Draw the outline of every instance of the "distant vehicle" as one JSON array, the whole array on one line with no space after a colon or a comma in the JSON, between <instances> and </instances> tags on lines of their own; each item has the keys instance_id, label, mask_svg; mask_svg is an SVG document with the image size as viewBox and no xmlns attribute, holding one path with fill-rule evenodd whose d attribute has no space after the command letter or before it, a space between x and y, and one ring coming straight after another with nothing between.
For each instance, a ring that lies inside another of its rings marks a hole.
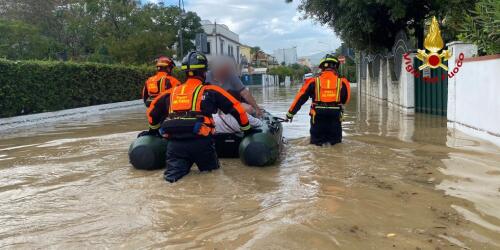
<instances>
[{"instance_id":1,"label":"distant vehicle","mask_svg":"<svg viewBox=\"0 0 500 250\"><path fill-rule=\"evenodd\" d=\"M304 81L310 78L313 78L314 76L314 74L312 73L308 73L304 75L303 78Z\"/></svg>"}]
</instances>

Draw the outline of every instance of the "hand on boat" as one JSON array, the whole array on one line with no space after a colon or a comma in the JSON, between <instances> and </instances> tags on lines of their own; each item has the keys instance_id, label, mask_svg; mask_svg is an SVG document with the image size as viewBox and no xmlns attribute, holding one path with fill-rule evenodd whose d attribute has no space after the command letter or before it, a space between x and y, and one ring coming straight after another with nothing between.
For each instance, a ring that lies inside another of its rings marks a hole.
<instances>
[{"instance_id":1,"label":"hand on boat","mask_svg":"<svg viewBox=\"0 0 500 250\"><path fill-rule=\"evenodd\" d=\"M255 114L257 118L262 118L263 114L263 110L259 108L255 109Z\"/></svg>"}]
</instances>

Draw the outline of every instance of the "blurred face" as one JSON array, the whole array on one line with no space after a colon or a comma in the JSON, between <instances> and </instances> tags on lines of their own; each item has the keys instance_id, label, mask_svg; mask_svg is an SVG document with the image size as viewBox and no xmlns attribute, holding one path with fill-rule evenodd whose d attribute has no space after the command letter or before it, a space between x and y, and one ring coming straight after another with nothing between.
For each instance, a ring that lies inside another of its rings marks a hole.
<instances>
[{"instance_id":1,"label":"blurred face","mask_svg":"<svg viewBox=\"0 0 500 250\"><path fill-rule=\"evenodd\" d=\"M230 62L227 62L221 65L215 70L214 74L217 79L224 79L231 75L233 66L232 65Z\"/></svg>"}]
</instances>

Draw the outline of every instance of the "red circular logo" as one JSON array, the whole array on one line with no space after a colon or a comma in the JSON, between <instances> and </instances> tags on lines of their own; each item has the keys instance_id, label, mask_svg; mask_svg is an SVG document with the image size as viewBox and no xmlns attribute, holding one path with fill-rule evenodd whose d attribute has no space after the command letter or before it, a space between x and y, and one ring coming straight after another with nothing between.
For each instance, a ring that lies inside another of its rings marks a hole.
<instances>
[{"instance_id":1,"label":"red circular logo","mask_svg":"<svg viewBox=\"0 0 500 250\"><path fill-rule=\"evenodd\" d=\"M438 66L440 64L440 60L439 56L435 55L431 55L428 59L429 64L432 66Z\"/></svg>"}]
</instances>

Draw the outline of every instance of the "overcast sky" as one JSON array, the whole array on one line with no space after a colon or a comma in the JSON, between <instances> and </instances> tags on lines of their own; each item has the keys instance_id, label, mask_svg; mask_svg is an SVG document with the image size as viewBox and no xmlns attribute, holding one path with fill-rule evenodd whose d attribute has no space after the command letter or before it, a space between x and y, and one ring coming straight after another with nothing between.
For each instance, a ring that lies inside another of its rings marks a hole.
<instances>
[{"instance_id":1,"label":"overcast sky","mask_svg":"<svg viewBox=\"0 0 500 250\"><path fill-rule=\"evenodd\" d=\"M333 32L328 28L315 23L309 20L301 20L301 15L297 10L297 0L290 4L286 4L284 0L184 0L186 11L195 11L204 20L215 21L225 24L233 31L240 35L240 42L252 46L258 46L268 53L272 53L274 49L297 46L298 56L303 56L325 51L332 50L340 46L340 41ZM163 0L166 5L179 3L177 0ZM146 1L157 2L162 0L143 0Z\"/></svg>"}]
</instances>

